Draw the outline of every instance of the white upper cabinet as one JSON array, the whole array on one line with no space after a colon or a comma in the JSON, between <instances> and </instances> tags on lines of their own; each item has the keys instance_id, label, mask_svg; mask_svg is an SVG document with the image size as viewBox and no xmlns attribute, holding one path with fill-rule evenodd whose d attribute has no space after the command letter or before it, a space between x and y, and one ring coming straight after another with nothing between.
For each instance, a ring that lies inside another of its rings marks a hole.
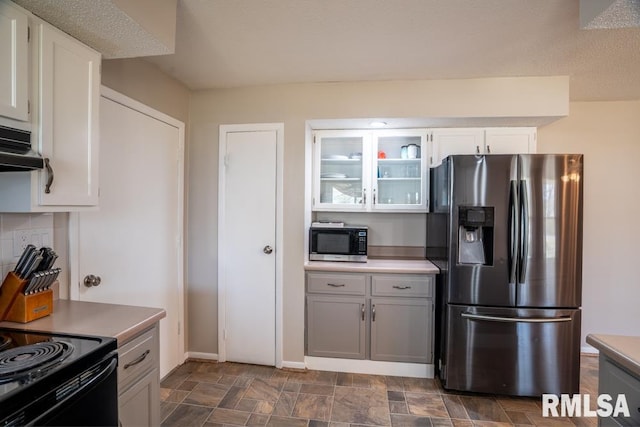
<instances>
[{"instance_id":1,"label":"white upper cabinet","mask_svg":"<svg viewBox=\"0 0 640 427\"><path fill-rule=\"evenodd\" d=\"M62 32L40 21L37 25L39 39L39 105L38 150L45 159L49 159L50 170L45 169L39 173L39 188L45 190L39 192L38 205L92 206L98 204L98 162L100 75L100 54Z\"/></svg>"},{"instance_id":2,"label":"white upper cabinet","mask_svg":"<svg viewBox=\"0 0 640 427\"><path fill-rule=\"evenodd\" d=\"M536 152L536 127L515 127L513 128L458 128L432 129L432 152L430 158L430 167L438 166L446 156L456 154L477 154L481 155L490 154L523 154Z\"/></svg>"},{"instance_id":3,"label":"white upper cabinet","mask_svg":"<svg viewBox=\"0 0 640 427\"><path fill-rule=\"evenodd\" d=\"M431 134L432 142L432 153L430 159L430 166L435 166L441 163L442 159L453 154L477 154L484 151L484 129L480 128L447 128L445 129L433 129Z\"/></svg>"},{"instance_id":4,"label":"white upper cabinet","mask_svg":"<svg viewBox=\"0 0 640 427\"><path fill-rule=\"evenodd\" d=\"M29 77L28 66L28 16L9 1L0 0L0 116L20 121L28 121L28 81Z\"/></svg>"},{"instance_id":5,"label":"white upper cabinet","mask_svg":"<svg viewBox=\"0 0 640 427\"><path fill-rule=\"evenodd\" d=\"M328 130L315 132L314 139L313 186L313 210L322 211L426 212L427 207L428 181L427 165L423 154L429 152L426 130L401 130L379 131L357 130Z\"/></svg>"},{"instance_id":6,"label":"white upper cabinet","mask_svg":"<svg viewBox=\"0 0 640 427\"><path fill-rule=\"evenodd\" d=\"M31 172L13 172L0 174L0 212L38 212L75 211L93 209L98 205L99 177L98 173L99 131L100 67L101 57L99 53L33 15L26 12L31 30L31 41L23 52L31 60L31 136L32 146L45 160L47 168Z\"/></svg>"},{"instance_id":7,"label":"white upper cabinet","mask_svg":"<svg viewBox=\"0 0 640 427\"><path fill-rule=\"evenodd\" d=\"M536 153L536 128L532 127L519 127L517 128L487 128L485 131L485 142L486 152L490 154L507 154L532 153Z\"/></svg>"},{"instance_id":8,"label":"white upper cabinet","mask_svg":"<svg viewBox=\"0 0 640 427\"><path fill-rule=\"evenodd\" d=\"M426 155L429 151L427 143L427 130L416 130L400 130L378 131L373 132L373 148L372 191L371 210L380 211L408 212L413 211L426 212L428 205L428 166L426 160Z\"/></svg>"}]
</instances>

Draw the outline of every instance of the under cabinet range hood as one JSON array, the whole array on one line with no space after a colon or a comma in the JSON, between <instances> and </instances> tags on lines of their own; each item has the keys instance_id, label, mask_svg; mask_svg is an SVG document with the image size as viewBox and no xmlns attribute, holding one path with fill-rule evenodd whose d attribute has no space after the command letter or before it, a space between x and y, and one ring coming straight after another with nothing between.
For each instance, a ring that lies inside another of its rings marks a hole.
<instances>
[{"instance_id":1,"label":"under cabinet range hood","mask_svg":"<svg viewBox=\"0 0 640 427\"><path fill-rule=\"evenodd\" d=\"M30 171L44 168L44 163L43 158L33 151L31 147L31 131L7 127L0 125L0 172L9 172Z\"/></svg>"}]
</instances>

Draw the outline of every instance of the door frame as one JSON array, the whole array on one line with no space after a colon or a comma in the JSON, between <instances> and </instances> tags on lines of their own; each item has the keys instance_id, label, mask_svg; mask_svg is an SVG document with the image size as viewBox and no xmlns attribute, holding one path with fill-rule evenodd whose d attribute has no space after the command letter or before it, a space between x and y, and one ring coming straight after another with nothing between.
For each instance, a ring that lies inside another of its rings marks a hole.
<instances>
[{"instance_id":1,"label":"door frame","mask_svg":"<svg viewBox=\"0 0 640 427\"><path fill-rule=\"evenodd\" d=\"M178 230L176 241L178 256L176 260L178 277L177 283L178 291L178 312L179 330L178 351L182 362L186 359L185 346L186 332L184 314L184 261L185 255L184 242L184 172L185 124L178 120L124 95L116 91L101 85L100 96L174 127L178 130L179 135L178 148L178 180L177 184L178 200L176 211ZM80 300L80 288L82 284L80 279L79 264L79 212L70 212L68 222L69 234L69 300Z\"/></svg>"},{"instance_id":2,"label":"door frame","mask_svg":"<svg viewBox=\"0 0 640 427\"><path fill-rule=\"evenodd\" d=\"M275 363L277 368L281 368L283 364L283 208L284 204L283 199L284 131L284 123L256 123L250 124L220 125L219 131L218 176L218 237L217 241L218 247L218 274L217 278L218 292L218 362L226 362L226 342L225 338L226 324L226 284L224 280L226 260L224 251L219 249L225 246L227 236L225 230L225 202L226 198L225 189L225 156L227 145L227 133L237 132L276 131L276 199L275 286Z\"/></svg>"}]
</instances>

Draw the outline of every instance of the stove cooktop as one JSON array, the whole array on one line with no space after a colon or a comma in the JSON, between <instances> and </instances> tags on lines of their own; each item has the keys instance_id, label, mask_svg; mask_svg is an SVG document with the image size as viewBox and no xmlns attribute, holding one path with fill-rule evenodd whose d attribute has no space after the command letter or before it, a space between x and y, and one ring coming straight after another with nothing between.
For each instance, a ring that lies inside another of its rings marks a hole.
<instances>
[{"instance_id":1,"label":"stove cooktop","mask_svg":"<svg viewBox=\"0 0 640 427\"><path fill-rule=\"evenodd\" d=\"M23 404L23 401L30 399L56 387L96 363L108 354L118 348L115 338L72 335L68 334L53 334L41 332L30 332L12 329L0 328L0 419L6 410Z\"/></svg>"}]
</instances>

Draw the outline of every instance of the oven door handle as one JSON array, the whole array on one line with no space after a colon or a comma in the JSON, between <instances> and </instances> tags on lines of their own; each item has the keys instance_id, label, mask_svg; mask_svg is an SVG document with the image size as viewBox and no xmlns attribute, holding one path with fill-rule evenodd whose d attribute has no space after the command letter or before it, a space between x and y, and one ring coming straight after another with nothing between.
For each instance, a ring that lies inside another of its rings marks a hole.
<instances>
[{"instance_id":1,"label":"oven door handle","mask_svg":"<svg viewBox=\"0 0 640 427\"><path fill-rule=\"evenodd\" d=\"M567 316L552 318L529 318L507 317L495 316L483 315L479 315L467 313L462 313L461 316L468 319L472 320L491 321L497 322L518 323L546 323L567 322L572 320L571 317Z\"/></svg>"}]
</instances>

